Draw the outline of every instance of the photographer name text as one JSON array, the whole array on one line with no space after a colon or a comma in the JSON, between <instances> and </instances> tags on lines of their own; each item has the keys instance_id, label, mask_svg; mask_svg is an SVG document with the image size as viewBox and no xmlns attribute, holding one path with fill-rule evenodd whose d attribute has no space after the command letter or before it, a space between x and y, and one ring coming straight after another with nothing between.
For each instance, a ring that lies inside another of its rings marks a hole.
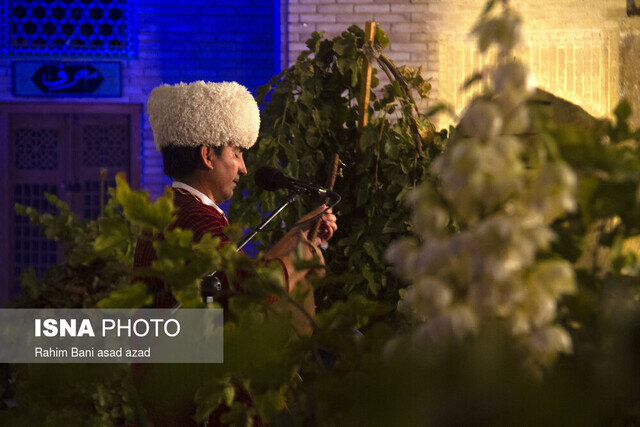
<instances>
[{"instance_id":1,"label":"photographer name text","mask_svg":"<svg viewBox=\"0 0 640 427\"><path fill-rule=\"evenodd\" d=\"M35 358L92 358L96 357L101 358L147 358L151 357L151 348L149 347L145 349L123 349L122 347L115 349L97 349L93 348L87 349L83 349L76 347L66 348L62 349L57 347L51 348L35 347Z\"/></svg>"}]
</instances>

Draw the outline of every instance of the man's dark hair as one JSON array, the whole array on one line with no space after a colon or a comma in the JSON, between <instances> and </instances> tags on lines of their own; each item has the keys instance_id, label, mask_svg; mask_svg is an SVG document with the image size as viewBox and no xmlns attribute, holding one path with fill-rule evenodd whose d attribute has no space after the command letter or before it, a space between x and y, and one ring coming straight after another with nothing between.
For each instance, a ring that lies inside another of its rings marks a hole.
<instances>
[{"instance_id":1,"label":"man's dark hair","mask_svg":"<svg viewBox=\"0 0 640 427\"><path fill-rule=\"evenodd\" d=\"M203 162L200 155L201 146L195 147L171 146L167 146L162 149L163 167L163 172L173 180L180 180L188 176L197 169L203 166ZM212 147L217 156L221 155L223 147Z\"/></svg>"}]
</instances>

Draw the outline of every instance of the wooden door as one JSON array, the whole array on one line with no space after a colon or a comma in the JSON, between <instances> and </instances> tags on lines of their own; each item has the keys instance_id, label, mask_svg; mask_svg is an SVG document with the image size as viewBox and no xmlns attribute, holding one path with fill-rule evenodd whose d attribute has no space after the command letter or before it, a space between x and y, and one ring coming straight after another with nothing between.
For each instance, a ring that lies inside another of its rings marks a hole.
<instances>
[{"instance_id":1,"label":"wooden door","mask_svg":"<svg viewBox=\"0 0 640 427\"><path fill-rule=\"evenodd\" d=\"M87 114L83 115L73 114L72 119L72 142L73 147L71 163L74 171L72 179L69 185L69 202L72 209L81 217L88 219L95 219L99 216L102 204L107 200L100 200L101 170L105 172L106 186L115 187L115 174L121 171L126 172L130 176L131 155L129 146L131 137L130 130L129 116L124 114ZM101 192L106 196L105 188Z\"/></svg>"},{"instance_id":2,"label":"wooden door","mask_svg":"<svg viewBox=\"0 0 640 427\"><path fill-rule=\"evenodd\" d=\"M101 189L101 173L109 186L113 186L116 172L125 171L133 188L140 188L140 130L141 106L124 104L44 104L0 103L0 135L4 141L0 154L0 165L3 177L2 198L0 258L5 266L0 273L0 301L13 297L19 292L19 275L25 268L33 267L40 278L48 266L59 261L62 254L59 245L43 236L39 229L30 226L27 218L17 215L13 209L15 203L34 207L40 211L55 213L55 209L45 200L45 192L53 194L69 204L71 208L80 218L94 219L99 216L106 192Z\"/></svg>"},{"instance_id":3,"label":"wooden door","mask_svg":"<svg viewBox=\"0 0 640 427\"><path fill-rule=\"evenodd\" d=\"M12 115L9 125L8 139L9 143L9 208L17 203L35 208L40 211L54 213L54 208L45 200L45 192L60 196L60 189L58 183L65 182L67 173L64 147L69 136L68 116L59 114L27 114L23 115ZM6 255L8 268L3 271L13 284L10 295L19 289L18 280L22 271L29 267L33 267L40 278L48 266L57 261L59 248L56 242L45 238L38 228L30 226L28 218L17 214L10 209L8 213L8 237L11 247Z\"/></svg>"}]
</instances>

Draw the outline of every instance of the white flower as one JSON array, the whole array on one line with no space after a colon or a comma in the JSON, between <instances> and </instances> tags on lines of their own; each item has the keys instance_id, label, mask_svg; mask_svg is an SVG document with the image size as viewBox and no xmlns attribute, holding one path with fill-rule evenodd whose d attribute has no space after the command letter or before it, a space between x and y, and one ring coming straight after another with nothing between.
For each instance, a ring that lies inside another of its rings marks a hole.
<instances>
[{"instance_id":1,"label":"white flower","mask_svg":"<svg viewBox=\"0 0 640 427\"><path fill-rule=\"evenodd\" d=\"M499 65L492 74L493 79L494 89L498 100L505 111L510 111L517 107L529 97L533 92L535 88L533 78L524 64L517 62L511 62Z\"/></svg>"},{"instance_id":2,"label":"white flower","mask_svg":"<svg viewBox=\"0 0 640 427\"><path fill-rule=\"evenodd\" d=\"M518 336L527 334L530 332L531 328L529 320L527 313L521 310L515 310L511 318L511 331L514 336Z\"/></svg>"},{"instance_id":3,"label":"white flower","mask_svg":"<svg viewBox=\"0 0 640 427\"><path fill-rule=\"evenodd\" d=\"M576 203L574 195L576 188L576 178L574 173L567 165L556 163L549 163L543 165L532 184L532 189L529 201L531 209L537 209L542 215L546 223L549 223L565 213L574 211L576 207Z\"/></svg>"},{"instance_id":4,"label":"white flower","mask_svg":"<svg viewBox=\"0 0 640 427\"><path fill-rule=\"evenodd\" d=\"M469 334L477 331L478 324L476 316L470 308L465 306L459 306L429 321L420 327L414 332L413 339L414 345L420 348L427 348L430 346L445 342L456 341L460 341Z\"/></svg>"},{"instance_id":5,"label":"white flower","mask_svg":"<svg viewBox=\"0 0 640 427\"><path fill-rule=\"evenodd\" d=\"M445 233L447 224L449 223L449 214L440 204L437 197L427 188L423 187L409 192L407 199L407 204L413 208L412 221L412 230L421 236L425 239L441 236Z\"/></svg>"},{"instance_id":6,"label":"white flower","mask_svg":"<svg viewBox=\"0 0 640 427\"><path fill-rule=\"evenodd\" d=\"M502 117L497 107L492 103L485 101L474 101L463 116L460 123L461 128L468 136L477 138L483 141L490 139L499 134L502 128Z\"/></svg>"},{"instance_id":7,"label":"white flower","mask_svg":"<svg viewBox=\"0 0 640 427\"><path fill-rule=\"evenodd\" d=\"M540 353L545 354L554 354L560 352L560 353L571 354L573 351L572 339L566 330L559 326L551 326L542 330L538 331L531 336L530 342L533 348Z\"/></svg>"},{"instance_id":8,"label":"white flower","mask_svg":"<svg viewBox=\"0 0 640 427\"><path fill-rule=\"evenodd\" d=\"M481 323L502 319L521 345L525 362L537 367L552 362L559 352L571 352L571 338L565 330L556 324L558 300L565 294L575 292L575 278L571 265L565 261L537 259L548 248L555 237L548 224L575 208L576 176L567 165L549 159L545 146L534 139L524 140L521 136L529 127L529 112L525 103L534 88L531 77L524 64L505 61L519 37L520 20L506 7L502 17L492 19L485 16L474 31L480 36L481 51L494 42L500 46L500 63L492 74L494 93L489 92L474 100L461 119L460 131L449 143L446 150L431 164L430 171L437 183L427 182L409 194L408 201L412 209L412 229L422 240L405 239L390 245L385 258L393 263L397 272L412 283L401 295L397 308L420 325L411 336L417 351L451 340L459 340L476 331ZM460 232L448 234L447 225L451 222L460 226ZM392 341L385 349L385 355L398 345Z\"/></svg>"},{"instance_id":9,"label":"white flower","mask_svg":"<svg viewBox=\"0 0 640 427\"><path fill-rule=\"evenodd\" d=\"M519 106L507 114L504 119L503 129L503 133L507 135L517 135L525 133L528 129L530 124L529 113L528 109L523 106Z\"/></svg>"},{"instance_id":10,"label":"white flower","mask_svg":"<svg viewBox=\"0 0 640 427\"><path fill-rule=\"evenodd\" d=\"M535 288L530 292L526 300L523 308L528 312L532 326L539 327L548 324L555 319L556 311L556 301L551 294L539 289Z\"/></svg>"},{"instance_id":11,"label":"white flower","mask_svg":"<svg viewBox=\"0 0 640 427\"><path fill-rule=\"evenodd\" d=\"M481 52L485 52L493 43L498 43L502 55L514 48L519 42L521 38L521 21L519 17L507 9L504 14L497 18L493 18L477 24L473 32L478 36L479 44L479 48Z\"/></svg>"},{"instance_id":12,"label":"white flower","mask_svg":"<svg viewBox=\"0 0 640 427\"><path fill-rule=\"evenodd\" d=\"M450 248L447 242L434 239L430 239L416 252L413 267L413 271L419 274L433 274L438 272L442 267L447 265L450 254Z\"/></svg>"},{"instance_id":13,"label":"white flower","mask_svg":"<svg viewBox=\"0 0 640 427\"><path fill-rule=\"evenodd\" d=\"M533 286L538 285L542 287L555 297L565 294L570 294L576 292L575 276L573 270L567 261L551 260L538 263L529 275L529 281Z\"/></svg>"},{"instance_id":14,"label":"white flower","mask_svg":"<svg viewBox=\"0 0 640 427\"><path fill-rule=\"evenodd\" d=\"M418 318L425 321L435 313L447 306L452 302L452 292L445 284L436 278L427 276L422 278L404 294L404 298L410 303L414 312Z\"/></svg>"},{"instance_id":15,"label":"white flower","mask_svg":"<svg viewBox=\"0 0 640 427\"><path fill-rule=\"evenodd\" d=\"M415 260L417 256L416 251L417 245L413 241L406 239L400 240L391 243L385 253L385 259L389 262L395 265L401 274L411 277L415 263Z\"/></svg>"}]
</instances>

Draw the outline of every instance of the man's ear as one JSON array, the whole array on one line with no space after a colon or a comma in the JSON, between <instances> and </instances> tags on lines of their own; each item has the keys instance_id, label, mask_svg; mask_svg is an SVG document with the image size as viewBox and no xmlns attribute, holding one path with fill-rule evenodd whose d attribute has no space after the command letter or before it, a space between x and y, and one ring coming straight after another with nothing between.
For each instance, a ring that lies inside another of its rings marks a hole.
<instances>
[{"instance_id":1,"label":"man's ear","mask_svg":"<svg viewBox=\"0 0 640 427\"><path fill-rule=\"evenodd\" d=\"M214 160L216 156L214 150L210 147L206 146L202 146L201 148L200 146L200 155L204 165L207 169L213 169L214 167L215 160Z\"/></svg>"}]
</instances>

